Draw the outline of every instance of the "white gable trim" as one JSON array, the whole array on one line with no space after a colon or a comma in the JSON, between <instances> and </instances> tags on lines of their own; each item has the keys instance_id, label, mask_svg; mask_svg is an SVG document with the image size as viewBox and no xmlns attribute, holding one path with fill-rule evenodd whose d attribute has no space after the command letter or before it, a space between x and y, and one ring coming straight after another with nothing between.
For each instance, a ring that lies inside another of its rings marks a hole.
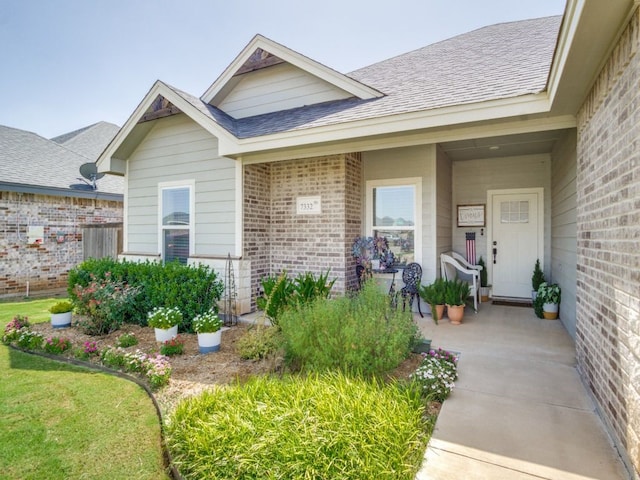
<instances>
[{"instance_id":1,"label":"white gable trim","mask_svg":"<svg viewBox=\"0 0 640 480\"><path fill-rule=\"evenodd\" d=\"M234 142L235 137L229 132L210 119L189 102L167 85L158 80L154 84L114 138L97 160L97 167L100 172L107 172L124 176L126 169L126 158L120 158L116 156L117 151L129 137L141 118L159 95L164 97L199 125L217 138L224 139L228 142ZM154 125L151 120L148 125Z\"/></svg>"},{"instance_id":2,"label":"white gable trim","mask_svg":"<svg viewBox=\"0 0 640 480\"><path fill-rule=\"evenodd\" d=\"M382 93L294 51L261 35L256 35L213 84L207 90L200 99L206 103L213 104L219 94L224 94L225 88L235 74L257 49L261 49L339 88L358 98L367 99L383 97Z\"/></svg>"}]
</instances>

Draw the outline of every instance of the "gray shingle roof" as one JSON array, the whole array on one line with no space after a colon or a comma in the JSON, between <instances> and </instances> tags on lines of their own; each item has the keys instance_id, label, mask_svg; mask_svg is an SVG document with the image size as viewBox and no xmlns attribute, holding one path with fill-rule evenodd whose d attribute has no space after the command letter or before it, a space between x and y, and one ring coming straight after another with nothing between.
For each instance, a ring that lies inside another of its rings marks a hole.
<instances>
[{"instance_id":1,"label":"gray shingle roof","mask_svg":"<svg viewBox=\"0 0 640 480\"><path fill-rule=\"evenodd\" d=\"M84 184L79 178L79 167L84 163L96 160L97 154L92 158L88 158L53 141L40 136L34 133L5 126L0 126L0 189L11 187L15 189L34 187L72 196L83 191L72 188L74 184ZM122 194L124 185L122 178L108 175L98 181L98 193L117 194ZM94 148L102 151L108 142Z\"/></svg>"},{"instance_id":2,"label":"gray shingle roof","mask_svg":"<svg viewBox=\"0 0 640 480\"><path fill-rule=\"evenodd\" d=\"M95 161L119 130L118 125L102 121L83 128L51 139L53 141L64 146L69 149L86 157L92 161Z\"/></svg>"},{"instance_id":3,"label":"gray shingle roof","mask_svg":"<svg viewBox=\"0 0 640 480\"><path fill-rule=\"evenodd\" d=\"M173 89L204 114L240 139L412 112L426 111L440 108L539 93L545 90L562 17L555 16L543 18L491 25L351 72L348 76L384 93L384 97L368 100L350 99L324 103L239 119L234 119L215 107L206 104L199 99L179 90Z\"/></svg>"}]
</instances>

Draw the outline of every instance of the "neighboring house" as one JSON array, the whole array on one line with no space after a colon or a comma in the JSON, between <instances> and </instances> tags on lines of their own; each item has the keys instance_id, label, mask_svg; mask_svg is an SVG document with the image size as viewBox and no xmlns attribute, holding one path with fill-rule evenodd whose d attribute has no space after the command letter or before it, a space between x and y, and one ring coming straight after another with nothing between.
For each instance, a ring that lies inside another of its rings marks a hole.
<instances>
[{"instance_id":1,"label":"neighboring house","mask_svg":"<svg viewBox=\"0 0 640 480\"><path fill-rule=\"evenodd\" d=\"M119 128L113 124L102 122L50 140L33 133L0 125L0 243L0 297L20 295L66 287L68 271L82 261L91 245L87 245L83 238L89 236L99 238L103 227L110 227L109 238L115 238L122 221L123 179L109 174L95 181L95 190L92 181L81 176L79 169L83 164L94 163L100 153L113 138ZM118 252L112 247L114 257Z\"/></svg>"},{"instance_id":2,"label":"neighboring house","mask_svg":"<svg viewBox=\"0 0 640 480\"><path fill-rule=\"evenodd\" d=\"M222 268L229 253L234 260L241 312L253 310L261 277L279 272L331 271L337 291L345 291L357 283L351 249L355 236L381 234L389 237L405 259L421 263L425 283L439 276L439 254L452 249L464 253L466 232L475 232L477 251L486 258L494 297L529 297L534 261L540 257L547 279L562 286L561 320L575 340L579 372L594 394L603 417L631 469L640 470L640 248L640 174L638 146L640 142L640 14L634 1L568 0L564 16L492 25L343 75L263 36L256 36L200 98L157 81L97 162L101 170L125 176L124 259L175 259ZM460 206L484 205L484 220L473 226L458 227Z\"/></svg>"}]
</instances>

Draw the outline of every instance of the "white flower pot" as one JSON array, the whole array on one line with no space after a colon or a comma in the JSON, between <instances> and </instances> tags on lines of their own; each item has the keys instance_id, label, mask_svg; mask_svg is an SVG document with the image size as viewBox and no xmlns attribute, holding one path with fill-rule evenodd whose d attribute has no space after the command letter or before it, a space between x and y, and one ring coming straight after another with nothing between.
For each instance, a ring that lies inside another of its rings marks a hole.
<instances>
[{"instance_id":1,"label":"white flower pot","mask_svg":"<svg viewBox=\"0 0 640 480\"><path fill-rule=\"evenodd\" d=\"M543 306L543 315L545 319L557 319L558 315L559 305L554 303L544 303Z\"/></svg>"},{"instance_id":2,"label":"white flower pot","mask_svg":"<svg viewBox=\"0 0 640 480\"><path fill-rule=\"evenodd\" d=\"M71 322L72 312L63 312L65 313L51 314L51 324L53 328L65 328L71 326Z\"/></svg>"},{"instance_id":3,"label":"white flower pot","mask_svg":"<svg viewBox=\"0 0 640 480\"><path fill-rule=\"evenodd\" d=\"M165 342L170 340L178 335L178 325L176 325L168 329L154 328L155 332L156 342Z\"/></svg>"},{"instance_id":4,"label":"white flower pot","mask_svg":"<svg viewBox=\"0 0 640 480\"><path fill-rule=\"evenodd\" d=\"M220 349L221 339L221 330L210 333L198 333L198 344L200 353L206 353L215 352Z\"/></svg>"}]
</instances>

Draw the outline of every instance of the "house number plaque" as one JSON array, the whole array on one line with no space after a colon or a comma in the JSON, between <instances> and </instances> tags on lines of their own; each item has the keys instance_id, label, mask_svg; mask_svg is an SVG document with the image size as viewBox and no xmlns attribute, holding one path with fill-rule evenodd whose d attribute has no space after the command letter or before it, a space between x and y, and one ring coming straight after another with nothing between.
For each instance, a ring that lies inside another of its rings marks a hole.
<instances>
[{"instance_id":1,"label":"house number plaque","mask_svg":"<svg viewBox=\"0 0 640 480\"><path fill-rule=\"evenodd\" d=\"M298 215L321 214L321 196L302 196L297 198L297 203L296 201Z\"/></svg>"}]
</instances>

